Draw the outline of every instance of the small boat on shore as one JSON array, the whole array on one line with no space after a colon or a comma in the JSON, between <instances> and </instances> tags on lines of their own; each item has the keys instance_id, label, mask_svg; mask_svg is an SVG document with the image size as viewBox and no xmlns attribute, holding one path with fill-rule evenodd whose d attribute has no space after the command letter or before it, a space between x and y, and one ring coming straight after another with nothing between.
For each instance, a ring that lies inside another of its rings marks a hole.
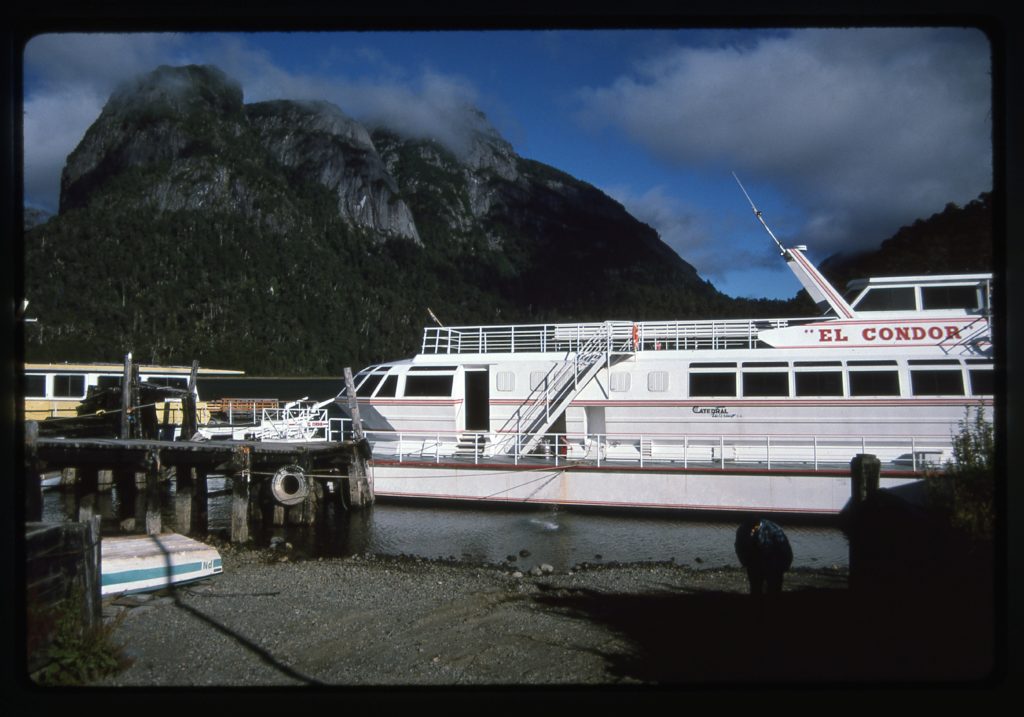
<instances>
[{"instance_id":1,"label":"small boat on shore","mask_svg":"<svg viewBox=\"0 0 1024 717\"><path fill-rule=\"evenodd\" d=\"M115 537L104 537L101 541L101 596L149 591L195 581L221 573L223 569L221 556L215 548L177 533L165 533L157 535Z\"/></svg>"}]
</instances>

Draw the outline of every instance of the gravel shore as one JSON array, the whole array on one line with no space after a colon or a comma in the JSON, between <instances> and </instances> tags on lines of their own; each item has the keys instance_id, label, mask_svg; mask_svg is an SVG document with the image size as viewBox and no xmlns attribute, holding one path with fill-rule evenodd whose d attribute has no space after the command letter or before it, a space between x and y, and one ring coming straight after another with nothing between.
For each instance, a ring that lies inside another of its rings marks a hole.
<instances>
[{"instance_id":1,"label":"gravel shore","mask_svg":"<svg viewBox=\"0 0 1024 717\"><path fill-rule=\"evenodd\" d=\"M928 625L901 625L901 634L886 641L870 609L858 616L853 608L845 569L797 570L787 574L783 594L762 602L747 594L746 574L735 568L690 568L667 564L584 565L562 573L536 568L524 573L515 564L487 565L367 555L341 559L300 560L283 550L242 550L223 545L224 573L211 579L159 593L118 598L104 605L105 618L116 626L112 640L122 648L128 667L95 686L283 687L288 686L394 687L668 685L869 680L963 677L962 670L952 675L923 652L938 646L926 638Z\"/></svg>"}]
</instances>

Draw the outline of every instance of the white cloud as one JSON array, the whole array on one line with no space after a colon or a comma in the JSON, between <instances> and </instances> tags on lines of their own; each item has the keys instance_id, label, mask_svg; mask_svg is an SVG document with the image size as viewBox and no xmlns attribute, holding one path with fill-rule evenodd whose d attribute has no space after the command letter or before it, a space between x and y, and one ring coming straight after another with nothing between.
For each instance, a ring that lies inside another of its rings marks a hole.
<instances>
[{"instance_id":1,"label":"white cloud","mask_svg":"<svg viewBox=\"0 0 1024 717\"><path fill-rule=\"evenodd\" d=\"M860 242L875 245L904 223L942 209L947 202L965 203L992 187L990 55L986 37L974 29L895 29L801 30L745 47L679 48L653 59L605 87L588 89L580 94L583 120L591 126L613 125L658 156L683 166L724 165L749 180L769 181L783 189L789 201L803 203L809 219L796 238L831 252Z\"/></svg>"},{"instance_id":2,"label":"white cloud","mask_svg":"<svg viewBox=\"0 0 1024 717\"><path fill-rule=\"evenodd\" d=\"M69 87L62 93L42 93L26 100L24 106L24 133L25 193L27 198L51 212L56 211L60 176L67 157L81 139L85 131L100 113L107 96L85 87Z\"/></svg>"},{"instance_id":3,"label":"white cloud","mask_svg":"<svg viewBox=\"0 0 1024 717\"><path fill-rule=\"evenodd\" d=\"M139 73L151 70L160 64L175 62L174 55L183 42L181 36L173 34L50 34L37 36L27 43L23 55L27 87L32 87L24 98L23 151L26 201L51 211L57 210L60 175L66 159L98 116L109 96L119 83Z\"/></svg>"}]
</instances>

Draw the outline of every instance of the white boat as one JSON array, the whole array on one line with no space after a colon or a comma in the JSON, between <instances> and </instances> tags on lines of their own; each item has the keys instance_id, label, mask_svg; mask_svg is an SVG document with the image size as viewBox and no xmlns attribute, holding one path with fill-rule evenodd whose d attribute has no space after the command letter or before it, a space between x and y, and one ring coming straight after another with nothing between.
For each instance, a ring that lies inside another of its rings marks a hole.
<instances>
[{"instance_id":1,"label":"white boat","mask_svg":"<svg viewBox=\"0 0 1024 717\"><path fill-rule=\"evenodd\" d=\"M101 541L101 592L102 596L149 591L202 579L221 573L223 569L221 556L215 548L177 533L164 533L157 535L118 537L104 537Z\"/></svg>"},{"instance_id":2,"label":"white boat","mask_svg":"<svg viewBox=\"0 0 1024 717\"><path fill-rule=\"evenodd\" d=\"M377 496L631 507L838 513L850 497L849 463L856 454L873 454L883 462L882 486L893 486L919 479L923 470L941 466L952 457L952 441L969 409L981 407L991 421L994 381L990 312L991 274L898 276L852 281L844 297L805 257L806 246L784 247L753 208L797 278L824 313L806 318L425 327L420 352L412 358L369 366L355 376L356 407L373 450L373 488ZM350 402L344 390L335 401L344 408Z\"/></svg>"}]
</instances>

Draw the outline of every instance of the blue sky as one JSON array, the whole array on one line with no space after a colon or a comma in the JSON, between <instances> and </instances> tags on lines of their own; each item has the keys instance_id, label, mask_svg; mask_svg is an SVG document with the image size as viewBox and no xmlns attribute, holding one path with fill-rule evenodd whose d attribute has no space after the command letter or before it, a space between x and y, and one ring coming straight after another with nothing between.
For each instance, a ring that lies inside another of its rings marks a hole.
<instances>
[{"instance_id":1,"label":"blue sky","mask_svg":"<svg viewBox=\"0 0 1024 717\"><path fill-rule=\"evenodd\" d=\"M356 119L439 140L457 149L471 123L465 107L478 107L521 156L552 165L600 188L658 231L661 237L719 289L733 296L789 298L799 290L732 177L736 172L783 244L806 244L815 262L837 251L873 248L902 226L942 210L947 203L965 204L992 187L991 65L987 38L975 28L900 28L736 30L725 29L456 31L271 33L50 34L33 38L24 49L25 202L53 211L57 208L61 167L118 83L162 64L215 64L242 84L246 102L274 99L327 99Z\"/></svg>"}]
</instances>

